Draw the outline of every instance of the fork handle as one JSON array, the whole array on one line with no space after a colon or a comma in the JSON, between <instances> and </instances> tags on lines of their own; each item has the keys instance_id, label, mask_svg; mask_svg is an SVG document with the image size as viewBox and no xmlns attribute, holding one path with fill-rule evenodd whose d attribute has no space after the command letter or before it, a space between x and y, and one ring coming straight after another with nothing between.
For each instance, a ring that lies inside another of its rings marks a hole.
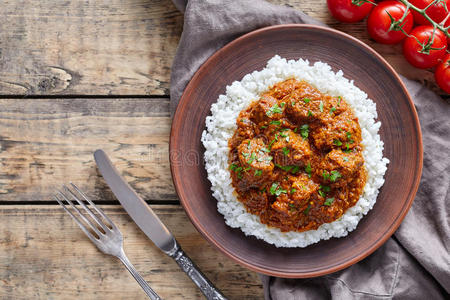
<instances>
[{"instance_id":1,"label":"fork handle","mask_svg":"<svg viewBox=\"0 0 450 300\"><path fill-rule=\"evenodd\" d=\"M181 268L191 279L200 289L201 291L208 300L228 300L207 278L198 268L195 264L178 245L177 249L171 254L169 254L177 263Z\"/></svg>"},{"instance_id":2,"label":"fork handle","mask_svg":"<svg viewBox=\"0 0 450 300\"><path fill-rule=\"evenodd\" d=\"M148 284L145 280L137 271L131 263L123 251L122 252L118 257L120 261L124 264L127 269L135 279L140 285L150 299L155 300L163 300L158 295Z\"/></svg>"}]
</instances>

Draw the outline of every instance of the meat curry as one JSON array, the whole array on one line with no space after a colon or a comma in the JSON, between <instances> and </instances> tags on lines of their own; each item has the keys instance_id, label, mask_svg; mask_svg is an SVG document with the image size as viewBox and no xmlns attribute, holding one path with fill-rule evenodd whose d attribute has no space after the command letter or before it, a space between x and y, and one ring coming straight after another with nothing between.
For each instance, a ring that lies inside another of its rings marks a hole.
<instances>
[{"instance_id":1,"label":"meat curry","mask_svg":"<svg viewBox=\"0 0 450 300\"><path fill-rule=\"evenodd\" d=\"M316 229L322 224L331 222L339 218L350 207L356 204L363 190L367 176L362 155L361 130L357 119L349 106L342 97L333 97L322 93L306 82L293 79L289 79L275 85L247 108L241 111L237 119L237 128L229 142L229 159L231 178L238 200L242 202L248 212L259 216L262 223L278 228L284 232Z\"/></svg>"}]
</instances>

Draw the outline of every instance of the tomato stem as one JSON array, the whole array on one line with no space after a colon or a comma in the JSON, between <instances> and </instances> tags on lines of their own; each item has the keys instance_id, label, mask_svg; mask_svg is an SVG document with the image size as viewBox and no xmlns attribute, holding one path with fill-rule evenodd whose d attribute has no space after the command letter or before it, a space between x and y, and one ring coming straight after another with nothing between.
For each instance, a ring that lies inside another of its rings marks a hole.
<instances>
[{"instance_id":1,"label":"tomato stem","mask_svg":"<svg viewBox=\"0 0 450 300\"><path fill-rule=\"evenodd\" d=\"M398 0L406 6L406 9L404 14L401 20L403 21L407 14L409 9L411 9L419 13L420 14L433 25L435 31L437 29L442 31L448 38L450 38L450 34L449 30L450 26L444 27L445 22L449 17L450 14L446 17L444 21L439 24L429 17L426 11L428 8L435 4L442 3L440 2L444 3L445 8L447 12L448 10L446 3L442 0L435 0L426 7L423 9L421 9L417 7L412 4L407 0ZM391 19L391 28L392 26L392 17ZM400 30L402 29L398 29L396 30Z\"/></svg>"}]
</instances>

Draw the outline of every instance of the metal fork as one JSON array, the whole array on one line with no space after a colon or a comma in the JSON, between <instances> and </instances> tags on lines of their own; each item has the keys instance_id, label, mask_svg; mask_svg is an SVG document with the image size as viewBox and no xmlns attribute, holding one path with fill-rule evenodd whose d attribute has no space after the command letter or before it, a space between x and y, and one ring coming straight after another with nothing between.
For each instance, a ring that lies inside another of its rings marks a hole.
<instances>
[{"instance_id":1,"label":"metal fork","mask_svg":"<svg viewBox=\"0 0 450 300\"><path fill-rule=\"evenodd\" d=\"M137 271L126 256L123 249L123 236L119 230L109 217L88 198L77 186L72 183L70 183L74 191L73 191L63 184L63 190L81 206L85 212L90 216L92 220L87 218L62 191L58 190L56 195L54 195L55 199L63 208L75 221L81 229L98 248L101 252L117 257L141 286L150 299L155 300L160 300L162 299L158 296ZM85 205L86 204L78 197L80 196L89 203L101 218L95 215L93 211ZM78 215L78 217L73 214L66 206L63 202L64 200L68 203ZM107 224L101 219L102 218L110 224ZM96 224L95 225L92 221L93 219Z\"/></svg>"}]
</instances>

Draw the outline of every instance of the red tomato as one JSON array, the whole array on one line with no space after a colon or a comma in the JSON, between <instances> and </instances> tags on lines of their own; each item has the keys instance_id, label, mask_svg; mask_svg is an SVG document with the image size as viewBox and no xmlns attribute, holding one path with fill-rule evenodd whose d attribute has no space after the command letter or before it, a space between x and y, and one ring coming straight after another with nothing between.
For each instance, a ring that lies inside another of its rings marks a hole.
<instances>
[{"instance_id":1,"label":"red tomato","mask_svg":"<svg viewBox=\"0 0 450 300\"><path fill-rule=\"evenodd\" d=\"M361 20L367 16L373 8L373 4L370 3L363 0L327 0L328 7L332 15L338 20L342 22L352 23L357 22Z\"/></svg>"},{"instance_id":2,"label":"red tomato","mask_svg":"<svg viewBox=\"0 0 450 300\"><path fill-rule=\"evenodd\" d=\"M444 20L446 16L450 10L450 0L446 0L443 2L438 2L429 7L426 11L427 15L433 20L438 23ZM414 22L418 24L425 25L430 25L430 22L423 16L419 13L413 10L411 10L414 17ZM409 2L418 8L422 9L426 7L430 4L436 0L409 0Z\"/></svg>"},{"instance_id":3,"label":"red tomato","mask_svg":"<svg viewBox=\"0 0 450 300\"><path fill-rule=\"evenodd\" d=\"M450 94L450 54L447 54L444 58L442 62L438 65L435 71L435 78L437 83L442 90Z\"/></svg>"},{"instance_id":4,"label":"red tomato","mask_svg":"<svg viewBox=\"0 0 450 300\"><path fill-rule=\"evenodd\" d=\"M382 1L373 9L368 18L367 23L368 34L377 42L385 44L394 44L399 42L405 38L405 34L400 31L389 30L391 25L391 21L389 14L397 21L401 19L406 9L405 5L396 1ZM409 11L404 21L400 24L405 32L409 33L413 26L413 17Z\"/></svg>"},{"instance_id":5,"label":"red tomato","mask_svg":"<svg viewBox=\"0 0 450 300\"><path fill-rule=\"evenodd\" d=\"M417 41L417 40L424 45L431 41L434 29L433 26L426 26L422 25L414 28L409 37L405 41L403 47L403 53L406 59L414 66L418 68L430 68L436 65L442 57L446 54L447 42L445 34L439 30L435 30L434 42L425 50ZM441 50L430 50L429 47L435 48L439 48ZM423 50L428 51L428 54L424 53L419 53Z\"/></svg>"}]
</instances>

